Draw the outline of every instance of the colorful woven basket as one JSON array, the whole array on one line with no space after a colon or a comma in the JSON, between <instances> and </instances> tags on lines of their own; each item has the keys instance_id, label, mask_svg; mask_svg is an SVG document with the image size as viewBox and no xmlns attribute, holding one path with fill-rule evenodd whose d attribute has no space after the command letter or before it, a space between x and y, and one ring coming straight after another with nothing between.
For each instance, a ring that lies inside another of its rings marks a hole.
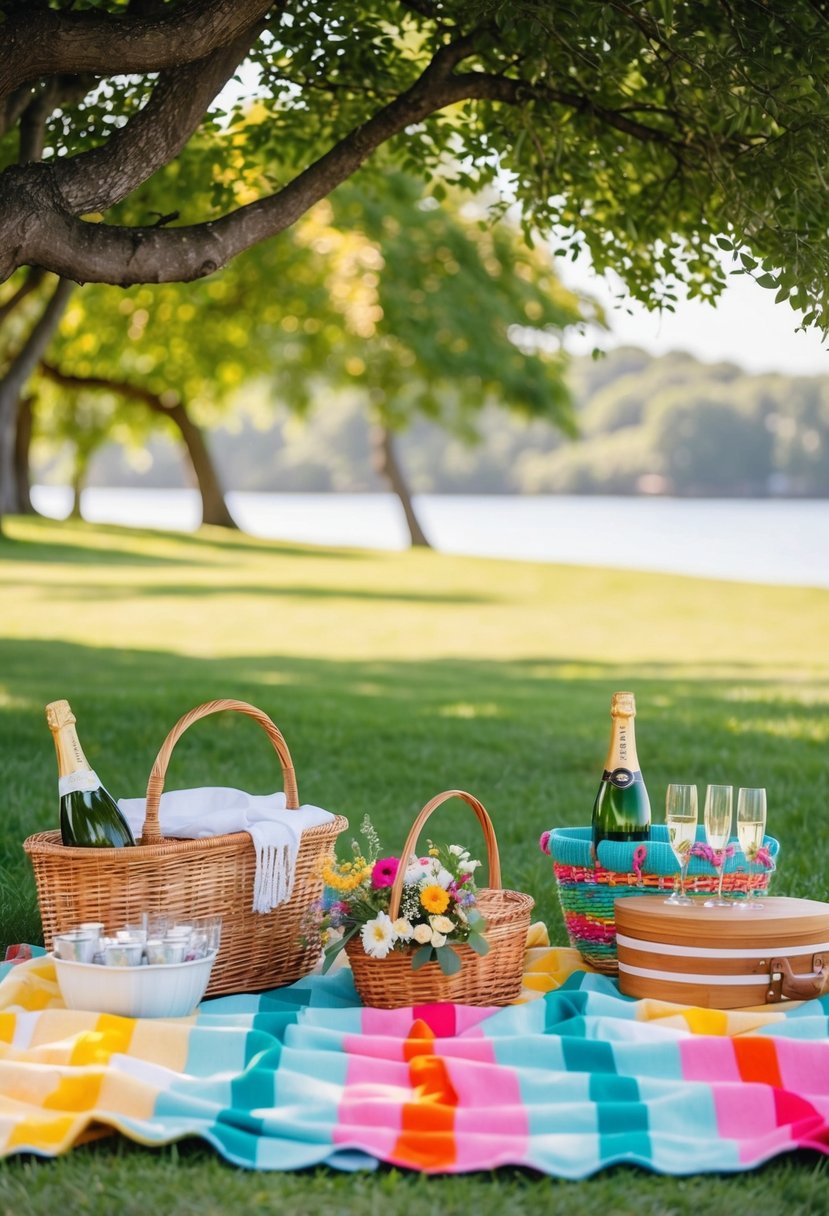
<instances>
[{"instance_id":1,"label":"colorful woven basket","mask_svg":"<svg viewBox=\"0 0 829 1216\"><path fill-rule=\"evenodd\" d=\"M607 974L617 974L614 901L620 898L653 894L667 896L674 889L679 871L664 825L654 825L650 840L641 844L603 840L598 847L598 863L593 858L591 828L559 828L543 834L540 843L543 852L551 855L559 896L570 941L590 965ZM747 896L749 880L748 865L738 846L725 863L723 889L725 895L739 899ZM702 857L691 856L686 886L687 894L708 894L717 890L718 880L713 865ZM772 871L755 864L752 871L752 885L755 893L767 892ZM779 841L766 835L763 843L774 863L779 851ZM704 844L704 830L697 829L697 844Z\"/></svg>"}]
</instances>

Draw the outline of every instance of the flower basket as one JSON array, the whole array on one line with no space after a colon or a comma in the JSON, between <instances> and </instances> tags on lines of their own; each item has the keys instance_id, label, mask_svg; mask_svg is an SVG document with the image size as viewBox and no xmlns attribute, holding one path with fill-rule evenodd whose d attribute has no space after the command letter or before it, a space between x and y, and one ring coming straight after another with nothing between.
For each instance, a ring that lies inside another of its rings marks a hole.
<instances>
[{"instance_id":1,"label":"flower basket","mask_svg":"<svg viewBox=\"0 0 829 1216\"><path fill-rule=\"evenodd\" d=\"M459 797L469 805L481 825L486 843L489 887L478 890L477 907L487 923L485 935L490 950L482 956L463 943L455 947L462 964L461 969L453 975L445 975L435 960L417 970L412 969L413 947L394 949L384 958L373 958L366 953L358 936L351 939L345 947L351 964L355 985L364 1005L386 1009L443 1002L482 1006L505 1005L516 999L521 991L527 934L534 901L530 895L501 888L500 861L494 829L487 811L479 800L465 791L449 790L437 795L426 804L415 819L400 855L406 859L415 852L421 831L435 809L451 798ZM400 865L391 889L389 915L394 921L399 913L406 865Z\"/></svg>"},{"instance_id":2,"label":"flower basket","mask_svg":"<svg viewBox=\"0 0 829 1216\"><path fill-rule=\"evenodd\" d=\"M109 933L148 912L184 921L190 918L221 917L222 942L206 995L256 991L292 983L314 968L320 954L320 939L302 939L307 907L322 894L321 861L333 853L335 838L349 825L344 816L302 832L290 898L264 914L252 909L256 861L254 845L247 831L196 839L163 839L159 825L159 804L171 755L179 738L195 721L226 709L251 717L266 732L281 766L287 808L298 809L299 801L295 773L287 743L278 728L264 712L240 700L216 700L196 707L180 719L167 736L153 764L148 783L143 834L135 847L112 849L65 847L59 831L37 833L23 843L34 870L46 948L51 950L54 936L84 922L102 922Z\"/></svg>"},{"instance_id":3,"label":"flower basket","mask_svg":"<svg viewBox=\"0 0 829 1216\"><path fill-rule=\"evenodd\" d=\"M674 888L679 868L669 843L666 825L653 825L650 840L641 844L604 840L598 845L598 861L593 856L591 828L560 828L544 834L541 839L542 850L552 856L554 873L570 942L591 966L607 974L618 973L614 901L621 898L654 894L668 897ZM723 893L736 899L743 898L748 894L749 876L745 859L738 848L724 863ZM718 881L712 865L701 857L692 855L685 889L689 895L707 895L717 890ZM753 891L758 894L768 891L772 870L753 867ZM773 862L779 851L779 842L766 835L764 844ZM704 831L700 826L697 831L697 844L704 843Z\"/></svg>"}]
</instances>

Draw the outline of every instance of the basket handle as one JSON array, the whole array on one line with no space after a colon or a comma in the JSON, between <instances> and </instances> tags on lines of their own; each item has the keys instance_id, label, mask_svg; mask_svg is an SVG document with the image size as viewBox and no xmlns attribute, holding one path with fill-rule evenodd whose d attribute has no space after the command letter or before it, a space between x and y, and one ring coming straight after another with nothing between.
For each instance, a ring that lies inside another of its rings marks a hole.
<instances>
[{"instance_id":1,"label":"basket handle","mask_svg":"<svg viewBox=\"0 0 829 1216\"><path fill-rule=\"evenodd\" d=\"M159 824L159 805L164 786L167 769L176 743L189 726L200 719L215 713L227 710L239 712L255 720L267 734L277 754L282 770L287 809L298 809L299 802L295 771L287 744L282 734L267 714L249 703L231 699L220 699L201 704L182 716L168 734L161 747L152 767L147 786L145 820L140 841L142 845L158 844L163 838Z\"/></svg>"},{"instance_id":2,"label":"basket handle","mask_svg":"<svg viewBox=\"0 0 829 1216\"><path fill-rule=\"evenodd\" d=\"M437 807L452 798L457 797L467 802L476 816L483 830L487 852L488 880L490 888L501 888L500 860L495 832L490 818L482 803L473 795L465 791L456 789L442 792L434 797L422 808L411 827L400 857L400 862L390 894L389 916L393 920L398 919L407 860L414 853L421 832L430 816Z\"/></svg>"}]
</instances>

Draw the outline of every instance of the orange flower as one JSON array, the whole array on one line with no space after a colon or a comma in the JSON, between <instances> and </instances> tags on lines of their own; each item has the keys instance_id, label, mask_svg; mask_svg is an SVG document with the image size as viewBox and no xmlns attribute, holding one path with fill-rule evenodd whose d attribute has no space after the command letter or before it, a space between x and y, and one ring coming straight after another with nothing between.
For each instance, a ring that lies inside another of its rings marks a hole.
<instances>
[{"instance_id":1,"label":"orange flower","mask_svg":"<svg viewBox=\"0 0 829 1216\"><path fill-rule=\"evenodd\" d=\"M431 914L439 914L445 911L449 903L449 896L445 889L436 884L431 884L423 889L420 896L420 901L423 907Z\"/></svg>"}]
</instances>

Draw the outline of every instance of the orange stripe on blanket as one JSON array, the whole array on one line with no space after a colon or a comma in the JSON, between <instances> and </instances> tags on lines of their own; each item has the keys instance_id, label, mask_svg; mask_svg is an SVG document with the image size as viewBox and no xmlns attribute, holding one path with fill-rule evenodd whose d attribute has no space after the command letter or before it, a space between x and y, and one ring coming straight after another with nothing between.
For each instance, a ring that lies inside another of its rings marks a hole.
<instances>
[{"instance_id":1,"label":"orange stripe on blanket","mask_svg":"<svg viewBox=\"0 0 829 1216\"><path fill-rule=\"evenodd\" d=\"M451 1082L446 1062L432 1053L435 1036L425 1022L416 1020L404 1044L404 1057L408 1060L410 1085L416 1096L415 1100L404 1104L401 1113L401 1133L396 1142L392 1159L400 1164L427 1170L436 1170L453 1165L457 1155L454 1128L458 1096Z\"/></svg>"},{"instance_id":2,"label":"orange stripe on blanket","mask_svg":"<svg viewBox=\"0 0 829 1216\"><path fill-rule=\"evenodd\" d=\"M779 1069L775 1043L773 1038L744 1036L732 1039L735 1057L741 1080L745 1082L758 1082L781 1088L783 1084Z\"/></svg>"}]
</instances>

